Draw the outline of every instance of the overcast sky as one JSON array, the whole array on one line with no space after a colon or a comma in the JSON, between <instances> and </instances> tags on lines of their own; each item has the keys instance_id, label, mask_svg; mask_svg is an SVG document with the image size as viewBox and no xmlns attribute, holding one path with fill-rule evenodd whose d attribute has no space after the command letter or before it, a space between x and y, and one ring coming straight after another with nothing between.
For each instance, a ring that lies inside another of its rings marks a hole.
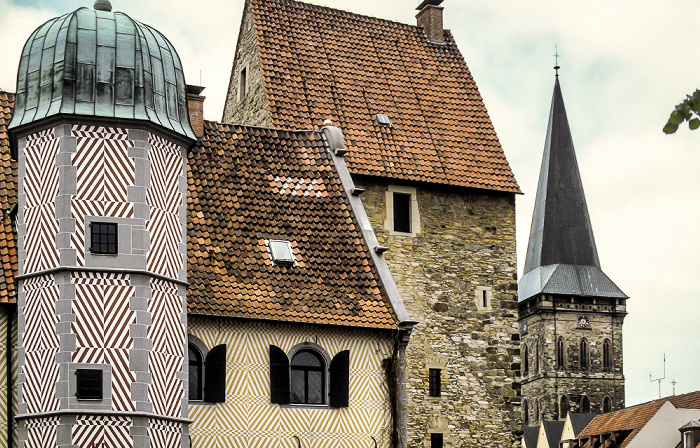
<instances>
[{"instance_id":1,"label":"overcast sky","mask_svg":"<svg viewBox=\"0 0 700 448\"><path fill-rule=\"evenodd\" d=\"M602 267L611 279L630 297L624 328L624 356L628 406L658 397L658 386L649 379L663 376L663 357L666 353L666 378L661 384L661 395L673 394L671 380L676 379L676 394L700 390L700 295L698 289L700 262L700 198L700 131L690 132L683 126L675 136L665 136L661 130L674 106L700 85L700 66L696 45L700 40L700 3L696 0L590 0L583 3L565 0L445 0L445 27L451 29L481 92L516 178L525 194L517 198L518 266L522 271L554 80L554 47L558 44L561 85L571 127ZM170 39L181 56L188 83L206 85L205 116L220 121L244 0L112 0L114 8L158 29ZM24 41L44 21L82 6L92 7L92 0L0 0L0 89L15 91L16 68ZM418 0L311 0L319 4L414 25Z\"/></svg>"}]
</instances>

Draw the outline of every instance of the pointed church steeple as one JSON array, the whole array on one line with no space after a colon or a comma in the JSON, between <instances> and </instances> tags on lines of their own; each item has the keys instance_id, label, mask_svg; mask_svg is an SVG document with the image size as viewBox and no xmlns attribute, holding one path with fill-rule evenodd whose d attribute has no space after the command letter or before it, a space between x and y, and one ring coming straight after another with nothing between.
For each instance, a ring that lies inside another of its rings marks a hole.
<instances>
[{"instance_id":1,"label":"pointed church steeple","mask_svg":"<svg viewBox=\"0 0 700 448\"><path fill-rule=\"evenodd\" d=\"M541 293L607 297L627 297L601 270L596 246L584 193L565 107L557 74L554 88L546 139L536 197L523 276L519 285L519 301Z\"/></svg>"}]
</instances>

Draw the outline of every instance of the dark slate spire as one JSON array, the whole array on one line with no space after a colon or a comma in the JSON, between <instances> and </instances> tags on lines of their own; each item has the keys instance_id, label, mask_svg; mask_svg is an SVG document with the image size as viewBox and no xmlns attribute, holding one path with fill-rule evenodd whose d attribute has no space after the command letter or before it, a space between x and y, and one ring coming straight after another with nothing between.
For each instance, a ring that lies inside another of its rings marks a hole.
<instances>
[{"instance_id":1,"label":"dark slate spire","mask_svg":"<svg viewBox=\"0 0 700 448\"><path fill-rule=\"evenodd\" d=\"M537 294L544 293L610 297L626 297L601 270L567 116L557 75L554 88L547 133L523 275L519 287L519 299L524 300Z\"/></svg>"}]
</instances>

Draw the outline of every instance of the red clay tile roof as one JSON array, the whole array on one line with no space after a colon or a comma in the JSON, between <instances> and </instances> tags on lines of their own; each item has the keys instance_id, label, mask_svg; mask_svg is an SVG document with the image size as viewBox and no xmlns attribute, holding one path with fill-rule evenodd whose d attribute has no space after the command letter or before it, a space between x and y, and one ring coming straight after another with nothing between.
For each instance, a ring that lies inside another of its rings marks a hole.
<instances>
[{"instance_id":1,"label":"red clay tile roof","mask_svg":"<svg viewBox=\"0 0 700 448\"><path fill-rule=\"evenodd\" d=\"M188 194L188 301L190 313L375 328L397 328L397 320L389 302L381 287L367 247L319 131L286 131L228 125L206 122L204 139L189 153ZM298 266L273 265L266 247L268 239L288 240L292 242Z\"/></svg>"},{"instance_id":2,"label":"red clay tile roof","mask_svg":"<svg viewBox=\"0 0 700 448\"><path fill-rule=\"evenodd\" d=\"M15 95L11 93L0 91L0 303L14 303L16 298L15 277L18 267L18 262L15 237L12 227L10 212L15 206L17 199L17 162L11 158L10 140L6 129L12 115Z\"/></svg>"},{"instance_id":3,"label":"red clay tile roof","mask_svg":"<svg viewBox=\"0 0 700 448\"><path fill-rule=\"evenodd\" d=\"M293 129L312 129L329 117L344 132L349 151L348 166L353 173L397 179L509 192L520 192L474 80L451 34L447 31L445 45L428 43L421 28L290 0L251 0L273 127ZM393 127L379 126L375 117L379 113L389 115Z\"/></svg>"},{"instance_id":4,"label":"red clay tile roof","mask_svg":"<svg viewBox=\"0 0 700 448\"><path fill-rule=\"evenodd\" d=\"M617 411L596 416L577 437L583 437L602 434L613 431L633 430L620 445L620 448L624 448L628 445L647 423L658 411L666 401L670 401L676 408L693 409L700 409L700 390L686 394L663 398L627 408Z\"/></svg>"}]
</instances>

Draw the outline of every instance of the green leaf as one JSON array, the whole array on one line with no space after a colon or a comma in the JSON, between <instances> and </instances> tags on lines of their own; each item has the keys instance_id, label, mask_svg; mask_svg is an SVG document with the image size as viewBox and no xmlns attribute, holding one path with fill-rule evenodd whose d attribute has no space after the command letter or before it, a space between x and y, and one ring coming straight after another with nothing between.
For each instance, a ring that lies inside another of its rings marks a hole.
<instances>
[{"instance_id":1,"label":"green leaf","mask_svg":"<svg viewBox=\"0 0 700 448\"><path fill-rule=\"evenodd\" d=\"M696 118L693 118L693 119L689 121L689 127L691 130L695 130L699 128L700 126L700 119Z\"/></svg>"},{"instance_id":2,"label":"green leaf","mask_svg":"<svg viewBox=\"0 0 700 448\"><path fill-rule=\"evenodd\" d=\"M674 124L669 121L665 126L664 125L663 132L666 134L672 134L676 132L678 128L678 124Z\"/></svg>"},{"instance_id":3,"label":"green leaf","mask_svg":"<svg viewBox=\"0 0 700 448\"><path fill-rule=\"evenodd\" d=\"M678 110L674 110L671 114L669 120L669 124L673 124L677 127L678 125L684 121L684 117L682 113Z\"/></svg>"}]
</instances>

